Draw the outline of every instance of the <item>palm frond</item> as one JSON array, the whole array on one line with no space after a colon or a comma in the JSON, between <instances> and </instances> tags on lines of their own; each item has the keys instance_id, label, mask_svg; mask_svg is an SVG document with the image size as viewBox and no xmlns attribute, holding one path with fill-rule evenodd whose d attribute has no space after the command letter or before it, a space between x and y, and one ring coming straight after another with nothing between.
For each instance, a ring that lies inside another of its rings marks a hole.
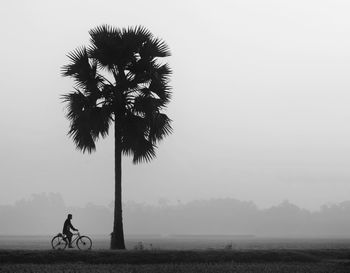
<instances>
[{"instance_id":1,"label":"palm frond","mask_svg":"<svg viewBox=\"0 0 350 273\"><path fill-rule=\"evenodd\" d=\"M133 163L139 163L143 161L149 162L155 155L155 146L150 141L145 138L145 134L148 130L148 124L146 119L142 117L132 114L128 114L125 119L122 126L123 137L122 138L122 150L125 155L133 155Z\"/></svg>"},{"instance_id":2,"label":"palm frond","mask_svg":"<svg viewBox=\"0 0 350 273\"><path fill-rule=\"evenodd\" d=\"M86 68L86 67L90 68L88 55L85 47L80 47L69 53L68 53L67 57L71 60L71 64L62 67L62 75L65 76L74 76L75 74L79 74L81 70Z\"/></svg>"},{"instance_id":3,"label":"palm frond","mask_svg":"<svg viewBox=\"0 0 350 273\"><path fill-rule=\"evenodd\" d=\"M67 55L71 62L70 64L63 66L61 71L63 76L68 76L73 77L78 86L90 93L98 92L99 84L103 82L103 80L97 73L97 63L92 61L90 65L89 57L87 51L85 47L81 47L71 52Z\"/></svg>"},{"instance_id":4,"label":"palm frond","mask_svg":"<svg viewBox=\"0 0 350 273\"><path fill-rule=\"evenodd\" d=\"M148 60L142 59L140 59L134 62L131 62L127 68L134 76L134 81L137 81L137 83L140 83L150 80L150 71L149 73L152 64Z\"/></svg>"},{"instance_id":5,"label":"palm frond","mask_svg":"<svg viewBox=\"0 0 350 273\"><path fill-rule=\"evenodd\" d=\"M144 43L140 50L140 55L142 58L151 59L158 57L166 57L171 56L170 50L166 43L162 40L161 39L152 37L151 39Z\"/></svg>"},{"instance_id":6,"label":"palm frond","mask_svg":"<svg viewBox=\"0 0 350 273\"><path fill-rule=\"evenodd\" d=\"M153 81L157 81L161 82L165 84L169 82L172 71L169 66L168 64L158 65L160 64L153 64L153 70L152 68L151 78Z\"/></svg>"},{"instance_id":7,"label":"palm frond","mask_svg":"<svg viewBox=\"0 0 350 273\"><path fill-rule=\"evenodd\" d=\"M90 57L98 61L101 68L106 68L111 71L115 70L115 66L119 64L123 56L122 48L123 46L121 36L121 30L107 25L103 25L95 28L89 31L91 44L93 44L89 48L88 53Z\"/></svg>"},{"instance_id":8,"label":"palm frond","mask_svg":"<svg viewBox=\"0 0 350 273\"><path fill-rule=\"evenodd\" d=\"M155 151L156 147L152 142L145 139L141 139L143 140L139 140L139 141L133 152L133 163L136 164L144 162L149 162L156 157L156 155Z\"/></svg>"},{"instance_id":9,"label":"palm frond","mask_svg":"<svg viewBox=\"0 0 350 273\"><path fill-rule=\"evenodd\" d=\"M67 103L67 118L72 121L76 119L82 114L84 107L86 107L88 101L86 97L83 93L78 90L76 92L72 92L62 96L63 103Z\"/></svg>"},{"instance_id":10,"label":"palm frond","mask_svg":"<svg viewBox=\"0 0 350 273\"><path fill-rule=\"evenodd\" d=\"M156 146L150 141L143 137L137 139L137 141L133 141L125 139L122 143L122 150L123 154L128 155L132 155L133 157L133 163L136 164L144 162L148 162L152 160L152 159L156 157L156 153L155 152Z\"/></svg>"},{"instance_id":11,"label":"palm frond","mask_svg":"<svg viewBox=\"0 0 350 273\"><path fill-rule=\"evenodd\" d=\"M139 138L144 136L148 126L147 121L146 119L140 116L129 113L124 117L122 125L123 136L124 138L129 140L132 142L136 142Z\"/></svg>"},{"instance_id":12,"label":"palm frond","mask_svg":"<svg viewBox=\"0 0 350 273\"><path fill-rule=\"evenodd\" d=\"M76 145L77 149L81 150L84 153L86 150L90 153L96 149L95 142L95 141L91 133L91 129L88 122L86 115L82 114L77 118L72 121L70 130L69 130L68 134L73 140Z\"/></svg>"},{"instance_id":13,"label":"palm frond","mask_svg":"<svg viewBox=\"0 0 350 273\"><path fill-rule=\"evenodd\" d=\"M170 101L171 97L171 87L167 85L168 84L156 80L152 80L150 84L148 89L149 91L155 93L161 100L162 98L163 103L166 104ZM142 91L145 92L146 90Z\"/></svg>"},{"instance_id":14,"label":"palm frond","mask_svg":"<svg viewBox=\"0 0 350 273\"><path fill-rule=\"evenodd\" d=\"M153 81L165 84L169 82L172 71L168 64L159 64L154 61L150 61L144 58L142 58L137 61L130 64L127 68L130 72L128 72L132 75L133 83L139 84L146 83L152 80Z\"/></svg>"},{"instance_id":15,"label":"palm frond","mask_svg":"<svg viewBox=\"0 0 350 273\"><path fill-rule=\"evenodd\" d=\"M95 104L91 104L91 100L81 92L78 89L76 92L72 92L66 95L62 96L63 102L67 103L67 117L71 122L69 134L73 139L78 149L84 151L92 152L95 148L95 142L98 138L100 136L104 137L108 135L109 126L111 121L111 110L107 107L100 107Z\"/></svg>"},{"instance_id":16,"label":"palm frond","mask_svg":"<svg viewBox=\"0 0 350 273\"><path fill-rule=\"evenodd\" d=\"M91 127L91 134L94 139L97 139L100 135L103 139L104 138L108 135L109 127L111 123L112 119L111 118L111 114L110 109L103 107L95 107L90 110L89 116L89 120Z\"/></svg>"},{"instance_id":17,"label":"palm frond","mask_svg":"<svg viewBox=\"0 0 350 273\"><path fill-rule=\"evenodd\" d=\"M137 113L143 114L150 115L153 113L158 112L159 110L163 105L162 100L157 98L154 98L150 96L140 95L141 96L137 96L134 100L134 106L133 110Z\"/></svg>"},{"instance_id":18,"label":"palm frond","mask_svg":"<svg viewBox=\"0 0 350 273\"><path fill-rule=\"evenodd\" d=\"M139 53L140 48L143 44L151 39L152 39L152 35L150 31L144 27L142 26L138 26L134 27L131 27L125 28L121 30L121 40L122 38L124 44L131 50L135 53Z\"/></svg>"},{"instance_id":19,"label":"palm frond","mask_svg":"<svg viewBox=\"0 0 350 273\"><path fill-rule=\"evenodd\" d=\"M162 113L155 113L150 123L149 138L152 142L160 141L161 140L168 135L172 134L171 120L168 116Z\"/></svg>"}]
</instances>

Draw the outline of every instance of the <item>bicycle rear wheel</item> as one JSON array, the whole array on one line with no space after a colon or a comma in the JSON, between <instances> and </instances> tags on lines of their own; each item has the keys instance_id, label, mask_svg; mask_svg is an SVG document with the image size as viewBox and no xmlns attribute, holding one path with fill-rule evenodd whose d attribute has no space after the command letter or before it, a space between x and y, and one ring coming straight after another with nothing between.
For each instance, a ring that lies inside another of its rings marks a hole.
<instances>
[{"instance_id":1,"label":"bicycle rear wheel","mask_svg":"<svg viewBox=\"0 0 350 273\"><path fill-rule=\"evenodd\" d=\"M63 250L65 249L67 245L67 241L60 235L56 235L55 238L54 236L51 242L52 248L56 250Z\"/></svg>"},{"instance_id":2,"label":"bicycle rear wheel","mask_svg":"<svg viewBox=\"0 0 350 273\"><path fill-rule=\"evenodd\" d=\"M76 243L78 248L81 250L90 250L92 246L92 240L87 236L82 236L78 238L77 243Z\"/></svg>"}]
</instances>

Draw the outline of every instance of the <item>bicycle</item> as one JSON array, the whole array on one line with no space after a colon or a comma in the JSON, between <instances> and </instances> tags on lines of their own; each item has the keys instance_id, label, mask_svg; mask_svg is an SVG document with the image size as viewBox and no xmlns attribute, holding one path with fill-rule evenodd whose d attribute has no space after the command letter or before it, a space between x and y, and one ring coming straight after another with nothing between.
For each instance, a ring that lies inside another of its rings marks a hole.
<instances>
[{"instance_id":1,"label":"bicycle","mask_svg":"<svg viewBox=\"0 0 350 273\"><path fill-rule=\"evenodd\" d=\"M92 247L92 241L89 237L84 235L82 237L78 231L77 233L73 233L71 244L72 246L75 242L79 250L90 250ZM66 235L60 233L53 237L51 241L51 245L54 250L63 250L67 247L68 243L68 239Z\"/></svg>"}]
</instances>

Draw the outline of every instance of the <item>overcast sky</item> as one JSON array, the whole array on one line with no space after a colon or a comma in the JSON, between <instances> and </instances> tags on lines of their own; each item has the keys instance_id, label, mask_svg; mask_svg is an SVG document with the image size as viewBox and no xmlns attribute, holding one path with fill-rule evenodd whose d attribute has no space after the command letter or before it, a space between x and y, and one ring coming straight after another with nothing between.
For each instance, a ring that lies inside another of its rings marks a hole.
<instances>
[{"instance_id":1,"label":"overcast sky","mask_svg":"<svg viewBox=\"0 0 350 273\"><path fill-rule=\"evenodd\" d=\"M57 1L37 0L25 1L13 0L2 3L0 9L1 51L0 80L1 91L0 108L1 133L0 138L0 204L11 204L34 193L47 192L60 192L68 205L84 205L88 202L105 205L113 201L114 175L113 134L97 143L97 151L90 155L77 151L72 140L67 137L69 123L64 114L64 107L59 96L72 90L73 80L60 76L60 68L68 62L67 53L82 45L89 45L89 29L102 24L108 24L118 27L144 25L156 36L166 40L173 55L167 60L174 71L171 83L173 87L173 98L166 113L173 119L174 133L159 145L156 159L148 164L132 165L131 158L123 158L123 199L156 204L161 199L186 202L191 200L228 197L253 201L262 208L277 204L286 199L304 208L317 209L321 204L350 200L350 3L345 0L286 0L150 1L65 0Z\"/></svg>"}]
</instances>

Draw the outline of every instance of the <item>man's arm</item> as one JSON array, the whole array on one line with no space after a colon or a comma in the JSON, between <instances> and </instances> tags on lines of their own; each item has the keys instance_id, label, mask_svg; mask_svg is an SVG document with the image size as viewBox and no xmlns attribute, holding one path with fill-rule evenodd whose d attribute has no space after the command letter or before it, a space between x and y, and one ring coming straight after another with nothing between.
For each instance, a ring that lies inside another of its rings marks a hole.
<instances>
[{"instance_id":1,"label":"man's arm","mask_svg":"<svg viewBox=\"0 0 350 273\"><path fill-rule=\"evenodd\" d=\"M78 231L78 229L74 228L72 224L71 225L71 221L70 223L69 221L70 227L73 231Z\"/></svg>"}]
</instances>

